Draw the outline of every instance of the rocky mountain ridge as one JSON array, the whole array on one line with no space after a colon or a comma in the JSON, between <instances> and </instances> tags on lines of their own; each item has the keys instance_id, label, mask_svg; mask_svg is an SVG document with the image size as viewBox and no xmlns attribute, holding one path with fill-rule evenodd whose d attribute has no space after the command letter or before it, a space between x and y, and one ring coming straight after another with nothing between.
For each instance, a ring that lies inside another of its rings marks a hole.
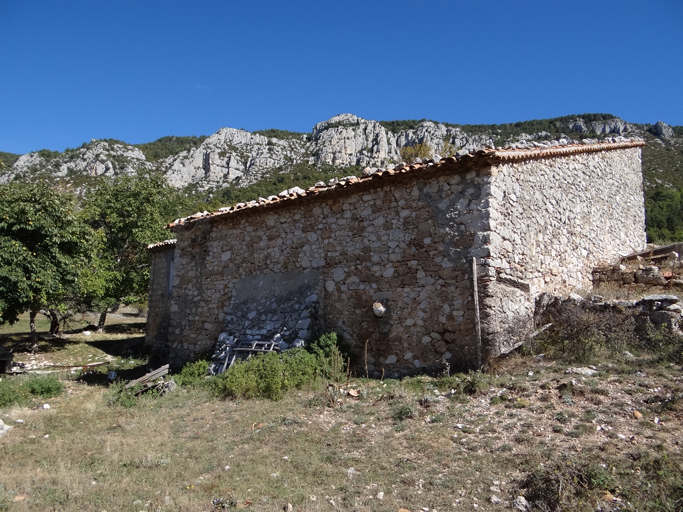
<instances>
[{"instance_id":1,"label":"rocky mountain ridge","mask_svg":"<svg viewBox=\"0 0 683 512\"><path fill-rule=\"evenodd\" d=\"M460 155L486 147L497 146L523 147L565 144L575 140L633 137L642 137L655 142L655 149L675 150L677 161L683 161L683 127L673 128L660 121L653 125L632 124L613 116L597 114L523 122L505 125L479 125L461 126L424 120L385 122L364 119L351 114L342 114L315 125L310 134L290 134L279 138L232 128L222 128L190 149L186 149L157 160L146 157L141 145L135 146L112 140L94 140L78 148L59 153L46 150L21 155L11 166L0 166L0 184L15 180L50 179L75 189L92 178L134 173L138 169L156 170L165 174L170 185L180 188L191 185L201 190L216 189L230 185L244 187L256 182L267 173L278 168L285 172L288 165L303 163L319 166L387 168L404 160L410 153L405 149L420 147L432 157ZM671 181L668 169L666 178L645 176L647 180L674 187L683 186L683 166L676 165L675 180Z\"/></svg>"}]
</instances>

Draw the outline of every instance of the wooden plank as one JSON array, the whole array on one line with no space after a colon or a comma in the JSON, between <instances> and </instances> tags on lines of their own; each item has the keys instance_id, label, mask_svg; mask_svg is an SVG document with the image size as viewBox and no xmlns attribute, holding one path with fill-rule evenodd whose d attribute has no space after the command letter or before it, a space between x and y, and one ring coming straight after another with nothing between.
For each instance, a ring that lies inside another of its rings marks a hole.
<instances>
[{"instance_id":1,"label":"wooden plank","mask_svg":"<svg viewBox=\"0 0 683 512\"><path fill-rule=\"evenodd\" d=\"M151 372L136 380L132 381L125 386L126 389L134 386L138 384L143 384L156 379L165 375L169 373L169 365L167 364Z\"/></svg>"}]
</instances>

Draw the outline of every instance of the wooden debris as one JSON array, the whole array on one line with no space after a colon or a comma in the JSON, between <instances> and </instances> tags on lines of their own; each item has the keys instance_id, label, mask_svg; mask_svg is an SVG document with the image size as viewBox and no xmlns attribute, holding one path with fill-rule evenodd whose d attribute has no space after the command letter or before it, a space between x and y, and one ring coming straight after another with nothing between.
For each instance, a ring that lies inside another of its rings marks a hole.
<instances>
[{"instance_id":1,"label":"wooden debris","mask_svg":"<svg viewBox=\"0 0 683 512\"><path fill-rule=\"evenodd\" d=\"M158 383L155 382L158 378L168 374L168 366L166 363L165 365L143 376L138 379L130 381L126 386L125 389L129 389L140 384L147 385L153 383L146 388L149 389Z\"/></svg>"}]
</instances>

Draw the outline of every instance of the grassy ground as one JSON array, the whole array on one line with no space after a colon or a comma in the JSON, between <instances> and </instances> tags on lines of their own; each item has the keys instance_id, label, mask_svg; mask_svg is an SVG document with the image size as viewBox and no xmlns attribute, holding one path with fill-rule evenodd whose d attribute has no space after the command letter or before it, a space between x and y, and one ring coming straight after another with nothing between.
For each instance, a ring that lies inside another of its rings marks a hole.
<instances>
[{"instance_id":1,"label":"grassy ground","mask_svg":"<svg viewBox=\"0 0 683 512\"><path fill-rule=\"evenodd\" d=\"M30 336L28 314L23 314L17 324L0 326L0 345L13 351L15 361L23 361L33 369L47 369L54 365L67 365L78 366L100 362L127 369L143 366L147 359L141 354L141 345L144 340L145 326L144 319L130 314L109 314L103 333L83 330L95 320L92 315L78 316L70 321L66 331L57 337L49 336L49 321L42 315L37 316L36 325L39 336L38 345L34 351Z\"/></svg>"},{"instance_id":2,"label":"grassy ground","mask_svg":"<svg viewBox=\"0 0 683 512\"><path fill-rule=\"evenodd\" d=\"M0 510L194 511L248 508L254 510L316 510L509 510L516 495L523 494L541 510L635 510L681 510L683 495L681 439L683 376L680 366L656 363L647 359L595 361L597 373L591 377L565 373L566 363L514 355L487 373L438 379L425 377L380 382L355 379L338 387L318 383L309 389L290 392L279 402L252 400L225 402L201 388L182 388L166 396L142 397L133 408L110 406L106 379L79 379L65 371L66 392L57 398L36 400L30 407L0 410L0 418L14 428L0 440ZM97 345L105 342L113 346L131 341L116 334L114 339L78 342L107 355L117 349ZM108 364L116 370L121 358ZM75 350L59 346L54 352Z\"/></svg>"}]
</instances>

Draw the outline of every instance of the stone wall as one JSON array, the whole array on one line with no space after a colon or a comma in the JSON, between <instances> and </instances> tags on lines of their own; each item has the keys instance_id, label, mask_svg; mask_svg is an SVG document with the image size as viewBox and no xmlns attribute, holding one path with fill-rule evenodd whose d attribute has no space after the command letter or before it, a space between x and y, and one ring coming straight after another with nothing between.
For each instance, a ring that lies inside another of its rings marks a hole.
<instances>
[{"instance_id":1,"label":"stone wall","mask_svg":"<svg viewBox=\"0 0 683 512\"><path fill-rule=\"evenodd\" d=\"M172 226L178 237L168 338L157 342L156 350L176 366L212 350L220 333L250 330L254 336L284 317L282 311L269 318L269 305L280 291L256 286L247 303L237 297L249 279L277 283L294 276L307 282L310 289L297 307L316 312L316 329L305 333L309 342L322 331L338 331L362 368L366 341L370 373L396 375L428 367L472 368L477 362L472 260L477 258L483 341L486 355L508 351L516 344L514 329L532 319L535 297L542 292L557 294L590 287L593 266L613 259L617 253L641 249L645 241L639 142L535 149L531 151L489 150L472 155L410 165L332 184L319 184L305 191L299 189L211 214L201 213L176 221ZM382 318L375 317L372 305L379 300L388 310ZM242 322L247 309L265 325ZM314 305L306 300L315 294Z\"/></svg>"},{"instance_id":2,"label":"stone wall","mask_svg":"<svg viewBox=\"0 0 683 512\"><path fill-rule=\"evenodd\" d=\"M445 170L428 172L418 179L398 176L381 184L342 190L330 198L303 198L278 209L254 209L242 215L234 214L177 229L178 245L167 350L176 366L212 348L221 332L226 329L224 322L239 283L247 275L313 271L320 276L322 330L334 330L340 333L358 359L362 360L367 339L369 371L406 372L444 360L458 367L471 367L475 353L473 323L474 318L470 252L486 215L484 192L490 179L486 168L461 174ZM375 317L372 305L378 300L388 308L384 318ZM252 299L257 303L270 302L272 293L265 289Z\"/></svg>"},{"instance_id":3,"label":"stone wall","mask_svg":"<svg viewBox=\"0 0 683 512\"><path fill-rule=\"evenodd\" d=\"M485 297L486 335L490 338L499 338L496 349L504 352L514 345L510 331L532 317L535 297L542 292L563 296L575 290L591 290L593 267L610 262L619 254L641 250L646 243L640 147L577 154L569 158L544 158L496 165L490 189L490 218L491 230L488 234L488 254L482 254L487 267L482 271L484 280L489 281Z\"/></svg>"},{"instance_id":4,"label":"stone wall","mask_svg":"<svg viewBox=\"0 0 683 512\"><path fill-rule=\"evenodd\" d=\"M148 250L152 251L152 259L150 277L150 284L148 300L148 309L145 348L150 351L158 342L163 342L167 339L170 320L170 312L171 282L174 262L175 244L167 241L157 245L150 246Z\"/></svg>"}]
</instances>

